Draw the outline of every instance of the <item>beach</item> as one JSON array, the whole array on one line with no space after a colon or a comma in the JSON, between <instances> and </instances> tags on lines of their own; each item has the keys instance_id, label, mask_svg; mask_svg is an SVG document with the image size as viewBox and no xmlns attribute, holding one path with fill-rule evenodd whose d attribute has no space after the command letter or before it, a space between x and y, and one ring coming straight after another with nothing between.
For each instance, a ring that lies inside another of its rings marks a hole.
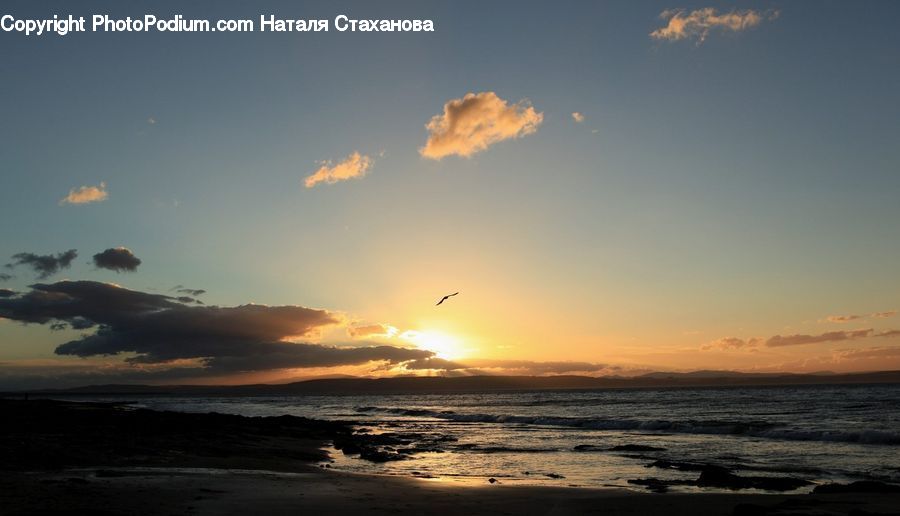
<instances>
[{"instance_id":1,"label":"beach","mask_svg":"<svg viewBox=\"0 0 900 516\"><path fill-rule=\"evenodd\" d=\"M12 475L4 472L2 483L4 502L0 513L8 515L59 514L235 515L252 514L278 515L319 513L335 514L424 514L447 515L492 514L527 515L588 514L758 515L845 514L863 515L896 514L900 505L900 494L769 495L765 494L651 494L611 489L553 488L495 485L463 486L423 480L311 470L303 473L221 470L176 470L164 468L134 471L126 469L115 472L89 469Z\"/></svg>"},{"instance_id":2,"label":"beach","mask_svg":"<svg viewBox=\"0 0 900 516\"><path fill-rule=\"evenodd\" d=\"M657 493L612 488L604 489L562 486L510 485L504 482L463 483L437 479L351 473L334 470L324 449L339 441L365 447L366 441L356 441L346 424L294 417L248 417L218 414L196 414L143 410L119 404L61 402L45 400L1 400L0 407L7 416L0 438L2 457L0 515L61 514L186 514L292 514L325 511L331 514L889 514L896 514L900 505L900 488L873 482L852 487L841 487L846 492L803 494L770 494L761 492Z\"/></svg>"}]
</instances>

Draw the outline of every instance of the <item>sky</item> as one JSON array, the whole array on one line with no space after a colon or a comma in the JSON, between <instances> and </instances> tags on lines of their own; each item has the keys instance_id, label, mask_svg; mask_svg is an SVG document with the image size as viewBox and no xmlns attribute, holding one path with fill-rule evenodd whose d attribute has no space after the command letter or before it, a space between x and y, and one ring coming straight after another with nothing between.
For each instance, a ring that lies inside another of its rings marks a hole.
<instances>
[{"instance_id":1,"label":"sky","mask_svg":"<svg viewBox=\"0 0 900 516\"><path fill-rule=\"evenodd\" d=\"M900 101L900 36L895 27L900 8L895 2L321 2L100 2L84 4L12 1L0 11L18 19L97 14L217 19L329 19L329 32L251 33L128 32L30 36L0 31L0 221L0 342L0 387L63 386L103 381L205 383L281 381L325 375L610 374L700 370L842 372L900 369ZM432 19L434 32L338 32L332 22L340 13L354 19Z\"/></svg>"}]
</instances>

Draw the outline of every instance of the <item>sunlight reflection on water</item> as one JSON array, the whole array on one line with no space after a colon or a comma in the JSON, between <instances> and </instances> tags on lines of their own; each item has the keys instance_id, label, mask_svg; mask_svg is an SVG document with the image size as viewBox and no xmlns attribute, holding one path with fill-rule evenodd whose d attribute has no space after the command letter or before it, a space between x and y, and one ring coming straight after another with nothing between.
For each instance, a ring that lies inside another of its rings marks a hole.
<instances>
[{"instance_id":1,"label":"sunlight reflection on water","mask_svg":"<svg viewBox=\"0 0 900 516\"><path fill-rule=\"evenodd\" d=\"M698 472L647 466L658 460L722 465L740 474L773 476L788 475L817 481L871 479L900 481L900 385L656 390L617 390L582 392L531 392L437 395L317 396L246 398L145 398L140 404L152 408L188 411L212 411L256 416L288 414L323 419L355 421L370 433L393 433L440 439L439 450L411 453L408 460L374 463L347 456L332 449L333 468L347 471L435 478L444 481L482 485L491 477L505 484L636 488L627 480L651 477L667 480L696 480ZM574 451L577 446L592 445L591 451ZM614 450L619 446L651 447Z\"/></svg>"}]
</instances>

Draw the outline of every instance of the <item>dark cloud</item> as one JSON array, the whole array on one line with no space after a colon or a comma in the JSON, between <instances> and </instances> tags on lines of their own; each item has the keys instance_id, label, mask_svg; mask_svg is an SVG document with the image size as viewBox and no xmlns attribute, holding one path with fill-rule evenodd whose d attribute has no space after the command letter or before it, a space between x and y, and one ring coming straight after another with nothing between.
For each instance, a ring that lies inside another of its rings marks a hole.
<instances>
[{"instance_id":1,"label":"dark cloud","mask_svg":"<svg viewBox=\"0 0 900 516\"><path fill-rule=\"evenodd\" d=\"M851 340L872 336L874 329L859 329L861 330L827 332L819 335L809 335L799 334L787 336L777 335L768 339L765 346L772 347L776 347L798 345Z\"/></svg>"},{"instance_id":2,"label":"dark cloud","mask_svg":"<svg viewBox=\"0 0 900 516\"><path fill-rule=\"evenodd\" d=\"M69 268L72 262L77 256L77 251L72 249L61 253L45 255L40 255L25 252L16 254L12 256L13 262L6 266L10 268L21 265L29 266L37 275L39 279L45 279L63 269Z\"/></svg>"},{"instance_id":3,"label":"dark cloud","mask_svg":"<svg viewBox=\"0 0 900 516\"><path fill-rule=\"evenodd\" d=\"M238 372L288 368L327 367L363 364L374 361L382 361L394 364L410 361L426 359L434 354L428 351L390 346L342 347L280 342L254 345L253 354L235 355L222 355L204 359L205 364L213 370L225 372Z\"/></svg>"},{"instance_id":4,"label":"dark cloud","mask_svg":"<svg viewBox=\"0 0 900 516\"><path fill-rule=\"evenodd\" d=\"M117 272L135 272L140 264L142 263L140 259L135 256L132 251L124 247L118 247L116 248L110 248L94 255L93 258L94 265L98 268L108 269Z\"/></svg>"},{"instance_id":5,"label":"dark cloud","mask_svg":"<svg viewBox=\"0 0 900 516\"><path fill-rule=\"evenodd\" d=\"M32 285L29 292L0 300L0 317L27 323L48 324L63 323L78 330L96 326L96 332L57 346L56 354L87 357L128 353L134 355L125 360L133 364L162 364L176 360L196 360L205 372L231 372L363 364L372 360L395 363L428 358L434 354L427 351L386 346L356 347L334 347L288 342L287 339L313 336L323 327L340 322L336 316L326 311L296 306L247 305L228 307L187 305L173 297L130 290L115 285L90 281L64 281L56 283Z\"/></svg>"},{"instance_id":6,"label":"dark cloud","mask_svg":"<svg viewBox=\"0 0 900 516\"><path fill-rule=\"evenodd\" d=\"M5 273L0 273L0 281L8 281L14 278L13 277L13 276L9 274Z\"/></svg>"},{"instance_id":7,"label":"dark cloud","mask_svg":"<svg viewBox=\"0 0 900 516\"><path fill-rule=\"evenodd\" d=\"M177 290L178 293L183 293L195 297L205 294L208 291L201 289L196 289L182 288Z\"/></svg>"},{"instance_id":8,"label":"dark cloud","mask_svg":"<svg viewBox=\"0 0 900 516\"><path fill-rule=\"evenodd\" d=\"M188 296L195 297L205 294L207 291L203 289L193 289L185 287L184 285L179 284L168 290L171 292L175 292L188 295Z\"/></svg>"},{"instance_id":9,"label":"dark cloud","mask_svg":"<svg viewBox=\"0 0 900 516\"><path fill-rule=\"evenodd\" d=\"M0 289L0 298L6 298L14 296L18 293L17 292L9 289L1 288Z\"/></svg>"},{"instance_id":10,"label":"dark cloud","mask_svg":"<svg viewBox=\"0 0 900 516\"><path fill-rule=\"evenodd\" d=\"M90 281L62 281L51 284L31 284L31 290L13 298L0 300L0 316L25 323L46 324L55 321L70 322L74 320L88 320L95 324L118 325L141 315L183 307L180 303L168 296L134 291L109 284Z\"/></svg>"}]
</instances>

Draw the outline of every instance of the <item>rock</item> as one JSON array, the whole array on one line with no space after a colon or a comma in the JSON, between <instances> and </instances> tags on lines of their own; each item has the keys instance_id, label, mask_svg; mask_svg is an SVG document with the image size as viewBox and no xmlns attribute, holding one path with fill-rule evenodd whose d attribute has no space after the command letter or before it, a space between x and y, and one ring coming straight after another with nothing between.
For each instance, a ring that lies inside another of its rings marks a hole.
<instances>
[{"instance_id":1,"label":"rock","mask_svg":"<svg viewBox=\"0 0 900 516\"><path fill-rule=\"evenodd\" d=\"M563 479L566 478L562 475L554 473L548 473L544 475L546 476L554 479Z\"/></svg>"},{"instance_id":2,"label":"rock","mask_svg":"<svg viewBox=\"0 0 900 516\"><path fill-rule=\"evenodd\" d=\"M654 461L653 463L647 465L646 467L655 467L663 469L673 469L681 471L703 471L704 468L709 467L709 465L699 463L695 463L679 461L671 461L663 459Z\"/></svg>"},{"instance_id":3,"label":"rock","mask_svg":"<svg viewBox=\"0 0 900 516\"><path fill-rule=\"evenodd\" d=\"M791 491L812 484L812 482L802 479L790 477L743 477L733 474L725 468L717 466L705 466L696 482L697 487L717 487L737 490L751 488L773 491Z\"/></svg>"},{"instance_id":4,"label":"rock","mask_svg":"<svg viewBox=\"0 0 900 516\"><path fill-rule=\"evenodd\" d=\"M340 448L345 455L355 455L359 454L364 450L360 446L355 443L347 442Z\"/></svg>"},{"instance_id":5,"label":"rock","mask_svg":"<svg viewBox=\"0 0 900 516\"><path fill-rule=\"evenodd\" d=\"M859 481L848 484L840 484L836 483L820 485L813 489L813 494L819 494L848 493L900 493L900 485L886 483L878 481Z\"/></svg>"},{"instance_id":6,"label":"rock","mask_svg":"<svg viewBox=\"0 0 900 516\"><path fill-rule=\"evenodd\" d=\"M648 490L659 493L664 493L668 491L670 483L656 478L646 478L644 479L629 479L627 483L632 484L645 486Z\"/></svg>"},{"instance_id":7,"label":"rock","mask_svg":"<svg viewBox=\"0 0 900 516\"><path fill-rule=\"evenodd\" d=\"M583 444L577 445L573 448L573 451L582 452L599 451L603 451L603 449L597 446L588 444Z\"/></svg>"},{"instance_id":8,"label":"rock","mask_svg":"<svg viewBox=\"0 0 900 516\"><path fill-rule=\"evenodd\" d=\"M360 458L371 462L382 463L386 462L406 459L407 457L402 454L385 452L376 448L363 448L360 454Z\"/></svg>"},{"instance_id":9,"label":"rock","mask_svg":"<svg viewBox=\"0 0 900 516\"><path fill-rule=\"evenodd\" d=\"M488 479L488 482L492 484L499 483L499 481L495 478L492 477Z\"/></svg>"},{"instance_id":10,"label":"rock","mask_svg":"<svg viewBox=\"0 0 900 516\"><path fill-rule=\"evenodd\" d=\"M697 481L697 486L731 487L741 483L742 479L732 473L727 469L719 466L707 465L701 469L701 474Z\"/></svg>"}]
</instances>

